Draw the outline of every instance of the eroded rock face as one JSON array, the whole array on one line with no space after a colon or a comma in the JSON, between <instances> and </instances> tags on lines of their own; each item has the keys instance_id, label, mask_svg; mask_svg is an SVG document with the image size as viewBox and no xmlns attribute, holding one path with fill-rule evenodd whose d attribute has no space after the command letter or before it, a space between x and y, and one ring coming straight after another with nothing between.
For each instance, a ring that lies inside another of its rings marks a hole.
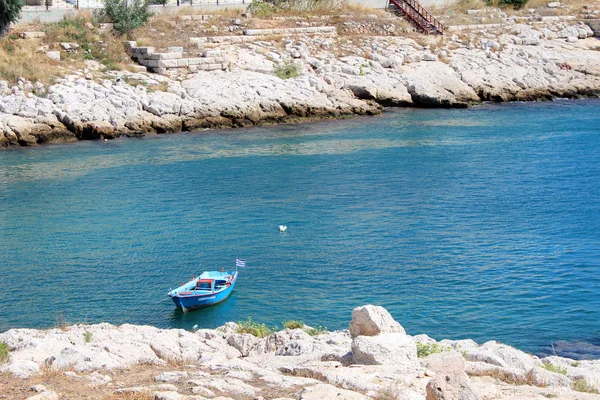
<instances>
[{"instance_id":1,"label":"eroded rock face","mask_svg":"<svg viewBox=\"0 0 600 400\"><path fill-rule=\"evenodd\" d=\"M367 305L355 308L352 312L352 319L349 328L352 339L358 336L375 336L381 333L397 333L404 334L406 333L403 327L396 321L392 317L387 310L379 306Z\"/></svg>"}]
</instances>

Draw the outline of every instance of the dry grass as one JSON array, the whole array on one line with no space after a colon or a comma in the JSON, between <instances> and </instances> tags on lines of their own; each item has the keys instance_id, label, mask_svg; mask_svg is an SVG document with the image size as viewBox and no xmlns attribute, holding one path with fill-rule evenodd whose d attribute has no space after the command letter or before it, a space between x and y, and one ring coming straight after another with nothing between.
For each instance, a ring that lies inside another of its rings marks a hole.
<instances>
[{"instance_id":1,"label":"dry grass","mask_svg":"<svg viewBox=\"0 0 600 400\"><path fill-rule=\"evenodd\" d=\"M155 396L149 391L142 391L140 392L136 392L116 393L110 394L103 398L103 400L154 400Z\"/></svg>"},{"instance_id":2,"label":"dry grass","mask_svg":"<svg viewBox=\"0 0 600 400\"><path fill-rule=\"evenodd\" d=\"M35 83L37 81L44 83L49 82L52 77L60 76L60 63L50 60L44 53L37 52L36 49L41 46L41 41L34 39L25 41L18 39L12 35L7 36L7 37L0 39L0 78L14 84L20 76Z\"/></svg>"},{"instance_id":3,"label":"dry grass","mask_svg":"<svg viewBox=\"0 0 600 400\"><path fill-rule=\"evenodd\" d=\"M57 23L43 24L37 23L21 26L14 30L7 36L0 39L0 78L15 83L19 77L34 82L51 83L54 79L74 70L84 68L84 60L94 60L99 62L109 69L126 69L131 62L125 51L123 39L115 36L109 32L99 32L91 23L92 19L90 13L81 13L74 16L66 17ZM45 33L45 37L37 39L19 39L19 33L28 31L41 31ZM77 44L80 48L71 52L64 51L59 44L64 42ZM45 53L49 50L61 52L61 61L55 61L48 58ZM57 322L57 326L65 325L67 321Z\"/></svg>"}]
</instances>

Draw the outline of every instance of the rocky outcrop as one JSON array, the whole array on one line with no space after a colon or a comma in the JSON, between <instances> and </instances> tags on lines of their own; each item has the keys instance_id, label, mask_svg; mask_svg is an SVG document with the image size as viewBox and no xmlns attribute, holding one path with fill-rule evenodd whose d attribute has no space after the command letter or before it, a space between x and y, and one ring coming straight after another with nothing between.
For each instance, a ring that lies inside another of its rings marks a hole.
<instances>
[{"instance_id":1,"label":"rocky outcrop","mask_svg":"<svg viewBox=\"0 0 600 400\"><path fill-rule=\"evenodd\" d=\"M20 391L51 373L53 388L36 386L30 398L61 398L61 382L72 391L75 384L94 398L104 398L109 395L145 394L150 398L183 399L222 398L350 399L389 398L423 400L452 399L473 400L553 397L570 400L581 399L600 399L600 395L572 391L573 382L583 379L588 388L597 389L600 361L577 361L557 357L540 359L503 344L490 342L481 345L469 340L438 342L424 335L409 336L384 308L368 305L354 309L350 325L357 334L352 338L349 331L328 332L312 337L301 329L280 331L263 338L236 333L237 325L231 322L218 329L190 331L130 325L115 326L109 324L77 325L51 330L13 329L0 334L0 340L9 346L9 358L0 371L16 378L7 381L8 390ZM417 343L436 344L434 353L420 359L416 357Z\"/></svg>"},{"instance_id":2,"label":"rocky outcrop","mask_svg":"<svg viewBox=\"0 0 600 400\"><path fill-rule=\"evenodd\" d=\"M597 44L588 25L572 20L557 19L527 24L507 24L472 33L464 30L442 42L432 37L415 40L402 37L329 37L300 35L293 39L264 36L231 36L196 38L199 46L208 46L193 61L180 45L162 50L137 47L130 43L131 55L169 76L121 71L104 73L101 78L81 70L64 77L48 87L21 79L12 87L0 80L0 147L31 145L79 140L111 139L119 137L225 127L240 127L268 123L303 121L311 119L376 114L385 106L462 107L481 101L539 100L560 97L594 96L600 93L600 52L594 49ZM219 66L216 71L200 71L197 63L213 63ZM291 78L283 80L275 75L288 68ZM174 72L187 62L186 73Z\"/></svg>"}]
</instances>

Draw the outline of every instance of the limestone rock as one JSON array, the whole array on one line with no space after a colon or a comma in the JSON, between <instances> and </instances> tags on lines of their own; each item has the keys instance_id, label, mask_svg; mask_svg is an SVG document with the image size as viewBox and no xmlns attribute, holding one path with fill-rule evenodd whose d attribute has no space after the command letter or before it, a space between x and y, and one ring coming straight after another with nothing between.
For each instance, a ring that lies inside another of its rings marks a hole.
<instances>
[{"instance_id":1,"label":"limestone rock","mask_svg":"<svg viewBox=\"0 0 600 400\"><path fill-rule=\"evenodd\" d=\"M469 384L468 378L461 375L440 375L430 381L426 387L426 400L479 400L479 398L473 391Z\"/></svg>"},{"instance_id":2,"label":"limestone rock","mask_svg":"<svg viewBox=\"0 0 600 400\"><path fill-rule=\"evenodd\" d=\"M154 378L156 382L177 382L183 379L188 377L188 373L185 371L168 371L162 373Z\"/></svg>"},{"instance_id":3,"label":"limestone rock","mask_svg":"<svg viewBox=\"0 0 600 400\"><path fill-rule=\"evenodd\" d=\"M510 346L498 343L494 341L490 341L477 348L469 349L465 350L466 358L470 361L480 361L510 369L518 370L523 372L527 372L533 369L536 365L536 363L541 364L538 358L533 358L527 354Z\"/></svg>"},{"instance_id":4,"label":"limestone rock","mask_svg":"<svg viewBox=\"0 0 600 400\"><path fill-rule=\"evenodd\" d=\"M59 397L56 392L47 390L45 390L38 394L33 396L28 397L27 400L57 400L60 398Z\"/></svg>"},{"instance_id":5,"label":"limestone rock","mask_svg":"<svg viewBox=\"0 0 600 400\"><path fill-rule=\"evenodd\" d=\"M8 372L18 378L24 379L29 378L34 375L38 373L40 369L38 364L36 362L28 360L17 360L10 363L11 364L6 364L0 368L0 372Z\"/></svg>"},{"instance_id":6,"label":"limestone rock","mask_svg":"<svg viewBox=\"0 0 600 400\"><path fill-rule=\"evenodd\" d=\"M300 394L300 400L321 400L325 399L348 400L368 400L368 397L356 392L338 388L332 385L326 384L319 384L305 388Z\"/></svg>"},{"instance_id":7,"label":"limestone rock","mask_svg":"<svg viewBox=\"0 0 600 400\"><path fill-rule=\"evenodd\" d=\"M352 361L356 364L402 366L411 368L415 368L419 366L419 362L417 358L417 353L415 345L410 337L401 333L383 333L376 336L357 336L352 343Z\"/></svg>"},{"instance_id":8,"label":"limestone rock","mask_svg":"<svg viewBox=\"0 0 600 400\"><path fill-rule=\"evenodd\" d=\"M383 333L396 333L405 334L404 328L396 321L392 317L387 310L380 306L367 305L355 308L352 312L352 319L349 328L352 339L361 336L374 336Z\"/></svg>"},{"instance_id":9,"label":"limestone rock","mask_svg":"<svg viewBox=\"0 0 600 400\"><path fill-rule=\"evenodd\" d=\"M433 371L437 374L460 375L465 373L465 362L463 357L458 351L443 351L445 352L431 354L424 358L420 359L421 366Z\"/></svg>"}]
</instances>

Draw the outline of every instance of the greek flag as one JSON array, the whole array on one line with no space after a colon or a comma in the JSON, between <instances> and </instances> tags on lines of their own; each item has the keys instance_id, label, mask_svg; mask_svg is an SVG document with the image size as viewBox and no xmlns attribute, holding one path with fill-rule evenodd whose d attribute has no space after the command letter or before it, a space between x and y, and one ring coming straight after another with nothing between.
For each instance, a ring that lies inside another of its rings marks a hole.
<instances>
[{"instance_id":1,"label":"greek flag","mask_svg":"<svg viewBox=\"0 0 600 400\"><path fill-rule=\"evenodd\" d=\"M236 267L245 267L246 265L246 261L239 258L236 258Z\"/></svg>"}]
</instances>

